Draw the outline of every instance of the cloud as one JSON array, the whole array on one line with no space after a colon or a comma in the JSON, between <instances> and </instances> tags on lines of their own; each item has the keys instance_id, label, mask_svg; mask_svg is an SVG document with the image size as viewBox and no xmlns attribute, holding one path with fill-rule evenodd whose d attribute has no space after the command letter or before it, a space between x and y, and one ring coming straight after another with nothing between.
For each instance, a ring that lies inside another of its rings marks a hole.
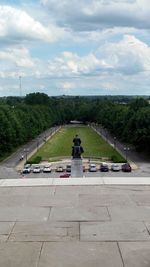
<instances>
[{"instance_id":1,"label":"cloud","mask_svg":"<svg viewBox=\"0 0 150 267\"><path fill-rule=\"evenodd\" d=\"M150 47L145 43L136 38L132 35L124 35L123 39L120 42L116 43L109 43L98 49L97 54L97 56L103 57L106 63L106 64L110 66L110 70L114 70L112 71L117 72L123 73L127 75L137 74L143 71L147 71L150 70Z\"/></svg>"},{"instance_id":2,"label":"cloud","mask_svg":"<svg viewBox=\"0 0 150 267\"><path fill-rule=\"evenodd\" d=\"M60 57L57 57L53 60L48 62L48 66L49 74L52 75L58 75L56 76L61 77L65 76L68 77L68 76L73 77L77 77L81 75L90 75L94 72L104 68L105 66L106 68L106 64L103 60L99 60L93 53L91 53L85 56L80 57L79 55L69 52L65 51L67 52L62 53Z\"/></svg>"},{"instance_id":3,"label":"cloud","mask_svg":"<svg viewBox=\"0 0 150 267\"><path fill-rule=\"evenodd\" d=\"M116 72L117 73L121 73L125 75L133 75L137 74L141 72L148 71L150 70L150 47L145 43L141 41L132 35L124 35L122 39L118 42L106 43L98 48L96 52L87 54L86 56L80 56L74 53L68 52L67 51L63 53L59 56L48 62L48 72L50 76L65 77L93 76L100 76L102 72L106 72L111 75Z\"/></svg>"},{"instance_id":4,"label":"cloud","mask_svg":"<svg viewBox=\"0 0 150 267\"><path fill-rule=\"evenodd\" d=\"M67 28L71 28L77 31L91 31L98 30L106 28L121 27L130 27L140 29L150 29L150 24L149 15L150 9L149 0L88 0L80 0L77 4L76 0L56 0L58 1L50 0L41 0L42 4L47 8L49 8L50 13L55 19L59 25Z\"/></svg>"},{"instance_id":5,"label":"cloud","mask_svg":"<svg viewBox=\"0 0 150 267\"><path fill-rule=\"evenodd\" d=\"M34 60L31 57L27 48L23 47L13 47L9 48L4 49L6 50L1 50L0 53L0 60L5 62L3 63L6 64L6 61L14 63L15 65L19 67L30 68L34 66L35 66Z\"/></svg>"},{"instance_id":6,"label":"cloud","mask_svg":"<svg viewBox=\"0 0 150 267\"><path fill-rule=\"evenodd\" d=\"M51 25L48 27L43 26L41 23L33 18L24 11L20 9L16 8L10 6L0 5L0 40L1 44L4 43L13 44L20 43L20 41L32 41L37 40L47 42L53 42L55 41L63 35L63 29L60 29L54 25Z\"/></svg>"},{"instance_id":7,"label":"cloud","mask_svg":"<svg viewBox=\"0 0 150 267\"><path fill-rule=\"evenodd\" d=\"M96 51L83 56L78 55L77 53L73 53L69 51L65 51L57 56L50 60L41 60L36 58L32 58L30 54L28 49L23 46L19 47L14 47L5 49L0 51L0 70L3 70L2 65L7 63L7 68L9 76L12 69L13 77L15 72L14 67L16 68L16 74L18 69L23 71L23 76L33 76L37 78L37 79L51 77L60 79L65 78L75 78L86 76L93 76L98 77L105 73L112 75L115 73L120 73L124 75L135 75L141 72L146 72L150 70L150 47L145 43L141 41L132 35L124 35L120 41L116 42L106 43L100 46ZM3 76L3 72L1 72L1 77Z\"/></svg>"}]
</instances>

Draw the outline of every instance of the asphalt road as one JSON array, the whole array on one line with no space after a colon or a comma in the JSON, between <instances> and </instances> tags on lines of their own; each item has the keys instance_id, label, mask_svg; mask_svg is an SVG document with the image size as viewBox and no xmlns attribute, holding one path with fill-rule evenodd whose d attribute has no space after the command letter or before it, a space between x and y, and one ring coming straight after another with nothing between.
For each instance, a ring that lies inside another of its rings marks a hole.
<instances>
[{"instance_id":1,"label":"asphalt road","mask_svg":"<svg viewBox=\"0 0 150 267\"><path fill-rule=\"evenodd\" d=\"M57 126L58 127L53 127L47 130L41 134L36 138L32 140L28 143L19 148L19 149L8 158L1 163L0 166L0 167L4 166L8 168L15 168L18 164L20 161L21 156L24 155L24 159L26 159L31 152L36 149L47 140L49 136L56 132L59 127Z\"/></svg>"},{"instance_id":2,"label":"asphalt road","mask_svg":"<svg viewBox=\"0 0 150 267\"><path fill-rule=\"evenodd\" d=\"M96 131L98 133L110 144L119 152L130 162L132 162L136 164L139 169L139 175L144 176L150 176L150 159L143 153L137 153L134 148L129 145L123 143L119 141L116 137L111 135L106 129L98 125L93 127Z\"/></svg>"}]
</instances>

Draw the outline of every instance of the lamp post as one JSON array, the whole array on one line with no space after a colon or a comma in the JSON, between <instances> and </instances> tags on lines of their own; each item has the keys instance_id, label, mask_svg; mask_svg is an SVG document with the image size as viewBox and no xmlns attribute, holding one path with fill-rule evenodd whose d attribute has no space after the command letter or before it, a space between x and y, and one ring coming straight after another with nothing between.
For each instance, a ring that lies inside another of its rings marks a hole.
<instances>
[{"instance_id":1,"label":"lamp post","mask_svg":"<svg viewBox=\"0 0 150 267\"><path fill-rule=\"evenodd\" d=\"M128 147L124 147L124 148L126 159L127 162L128 155L128 151L131 149Z\"/></svg>"},{"instance_id":2,"label":"lamp post","mask_svg":"<svg viewBox=\"0 0 150 267\"><path fill-rule=\"evenodd\" d=\"M37 150L38 152L39 144L39 136L37 139Z\"/></svg>"},{"instance_id":3,"label":"lamp post","mask_svg":"<svg viewBox=\"0 0 150 267\"><path fill-rule=\"evenodd\" d=\"M27 158L29 150L29 149L26 148L24 149L26 161L27 163Z\"/></svg>"},{"instance_id":4,"label":"lamp post","mask_svg":"<svg viewBox=\"0 0 150 267\"><path fill-rule=\"evenodd\" d=\"M114 137L114 148L116 148L116 139L118 138Z\"/></svg>"}]
</instances>

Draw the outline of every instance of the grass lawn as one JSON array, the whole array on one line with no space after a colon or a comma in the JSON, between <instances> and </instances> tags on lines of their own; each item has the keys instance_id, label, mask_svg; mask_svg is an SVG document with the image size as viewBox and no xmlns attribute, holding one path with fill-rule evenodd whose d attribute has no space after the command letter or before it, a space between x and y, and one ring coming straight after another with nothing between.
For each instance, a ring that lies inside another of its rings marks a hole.
<instances>
[{"instance_id":1,"label":"grass lawn","mask_svg":"<svg viewBox=\"0 0 150 267\"><path fill-rule=\"evenodd\" d=\"M94 131L89 127L84 126L81 126L77 127L64 127L45 144L38 150L38 152L33 155L30 160L33 160L38 156L42 157L42 160L50 160L51 162L52 158L72 157L71 156L73 142L72 141L75 135L77 134L81 137L82 144L84 151L83 157L91 157L96 158L105 157L112 158L112 156L116 158L117 159L113 161L119 161L123 162L125 161L121 155L112 147L106 142Z\"/></svg>"}]
</instances>

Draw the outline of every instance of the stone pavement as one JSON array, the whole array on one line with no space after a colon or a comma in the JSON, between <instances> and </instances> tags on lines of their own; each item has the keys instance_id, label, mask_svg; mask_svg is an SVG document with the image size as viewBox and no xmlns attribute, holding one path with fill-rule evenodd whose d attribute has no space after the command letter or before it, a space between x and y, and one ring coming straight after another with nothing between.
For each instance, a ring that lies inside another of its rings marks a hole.
<instances>
[{"instance_id":1,"label":"stone pavement","mask_svg":"<svg viewBox=\"0 0 150 267\"><path fill-rule=\"evenodd\" d=\"M107 185L103 184L97 185L72 185L64 186L60 185L30 186L10 186L0 186L0 267L150 267L150 185Z\"/></svg>"}]
</instances>

